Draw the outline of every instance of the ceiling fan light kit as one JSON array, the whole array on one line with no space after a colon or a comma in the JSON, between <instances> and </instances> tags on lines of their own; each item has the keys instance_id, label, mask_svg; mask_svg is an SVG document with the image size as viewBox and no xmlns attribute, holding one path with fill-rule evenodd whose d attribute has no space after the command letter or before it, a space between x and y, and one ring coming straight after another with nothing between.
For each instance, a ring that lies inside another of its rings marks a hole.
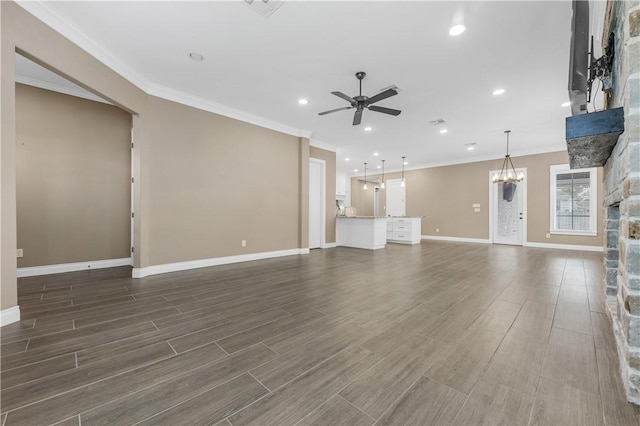
<instances>
[{"instance_id":1,"label":"ceiling fan light kit","mask_svg":"<svg viewBox=\"0 0 640 426\"><path fill-rule=\"evenodd\" d=\"M362 81L365 77L366 73L362 71L355 73L356 78L359 80L359 95L354 97L353 98L341 92L337 91L331 92L332 94L341 98L350 103L350 106L330 110L318 113L318 115L325 115L334 112L356 108L352 125L356 126L361 124L362 116L364 109L368 109L371 111L378 112L395 116L400 114L401 110L394 109L372 105L373 104L390 97L398 94L397 88L389 88L371 97L363 96L362 93Z\"/></svg>"}]
</instances>

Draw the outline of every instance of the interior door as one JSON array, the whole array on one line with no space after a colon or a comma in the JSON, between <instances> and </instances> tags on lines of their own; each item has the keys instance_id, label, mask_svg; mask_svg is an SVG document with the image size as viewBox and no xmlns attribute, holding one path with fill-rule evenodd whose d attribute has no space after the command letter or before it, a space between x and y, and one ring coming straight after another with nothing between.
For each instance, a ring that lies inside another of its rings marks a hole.
<instances>
[{"instance_id":1,"label":"interior door","mask_svg":"<svg viewBox=\"0 0 640 426\"><path fill-rule=\"evenodd\" d=\"M386 189L386 214L389 216L406 216L405 197L405 187L401 185L401 179L395 179L385 181Z\"/></svg>"},{"instance_id":2,"label":"interior door","mask_svg":"<svg viewBox=\"0 0 640 426\"><path fill-rule=\"evenodd\" d=\"M314 159L310 159L309 166L309 248L311 249L324 247L324 212L325 208L324 201L324 161Z\"/></svg>"},{"instance_id":3,"label":"interior door","mask_svg":"<svg viewBox=\"0 0 640 426\"><path fill-rule=\"evenodd\" d=\"M525 219L526 179L522 181L514 184L493 183L493 215L493 242L497 244L523 245L524 241Z\"/></svg>"}]
</instances>

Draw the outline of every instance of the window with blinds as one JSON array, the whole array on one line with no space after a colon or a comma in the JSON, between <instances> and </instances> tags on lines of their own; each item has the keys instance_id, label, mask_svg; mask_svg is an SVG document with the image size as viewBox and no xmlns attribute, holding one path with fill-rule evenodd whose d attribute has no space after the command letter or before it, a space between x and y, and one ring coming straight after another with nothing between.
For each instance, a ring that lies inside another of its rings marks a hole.
<instances>
[{"instance_id":1,"label":"window with blinds","mask_svg":"<svg viewBox=\"0 0 640 426\"><path fill-rule=\"evenodd\" d=\"M597 235L596 222L597 172L595 168L570 170L568 164L558 166L551 166L550 170L551 220L550 233L586 235Z\"/></svg>"}]
</instances>

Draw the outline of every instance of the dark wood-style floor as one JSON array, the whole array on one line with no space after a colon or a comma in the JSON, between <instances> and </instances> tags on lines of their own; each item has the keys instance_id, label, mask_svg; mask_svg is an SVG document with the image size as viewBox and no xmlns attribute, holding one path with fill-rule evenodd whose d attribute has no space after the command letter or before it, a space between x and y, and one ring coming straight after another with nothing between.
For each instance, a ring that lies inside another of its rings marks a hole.
<instances>
[{"instance_id":1,"label":"dark wood-style floor","mask_svg":"<svg viewBox=\"0 0 640 426\"><path fill-rule=\"evenodd\" d=\"M287 425L456 424L638 424L638 409L624 400L614 339L604 308L602 254L491 245L426 242L416 246L388 245L385 250L371 251L343 248L314 251L310 254L167 274L136 280L131 279L129 267L19 279L19 300L23 321L2 328L1 391L2 425L37 425L150 424Z\"/></svg>"}]
</instances>

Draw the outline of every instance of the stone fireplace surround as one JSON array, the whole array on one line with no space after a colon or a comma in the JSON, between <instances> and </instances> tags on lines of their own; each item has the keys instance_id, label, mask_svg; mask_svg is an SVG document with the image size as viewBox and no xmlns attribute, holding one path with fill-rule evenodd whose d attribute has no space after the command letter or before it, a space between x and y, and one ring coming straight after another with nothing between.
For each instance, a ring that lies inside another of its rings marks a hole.
<instances>
[{"instance_id":1,"label":"stone fireplace surround","mask_svg":"<svg viewBox=\"0 0 640 426\"><path fill-rule=\"evenodd\" d=\"M620 135L611 155L604 167L605 248L604 252L605 284L609 310L616 339L621 373L629 401L640 404L640 1L616 1L608 0L603 40L608 40L608 34L614 33L616 40L613 74L613 89L607 100L607 108L624 107L625 131Z\"/></svg>"}]
</instances>

